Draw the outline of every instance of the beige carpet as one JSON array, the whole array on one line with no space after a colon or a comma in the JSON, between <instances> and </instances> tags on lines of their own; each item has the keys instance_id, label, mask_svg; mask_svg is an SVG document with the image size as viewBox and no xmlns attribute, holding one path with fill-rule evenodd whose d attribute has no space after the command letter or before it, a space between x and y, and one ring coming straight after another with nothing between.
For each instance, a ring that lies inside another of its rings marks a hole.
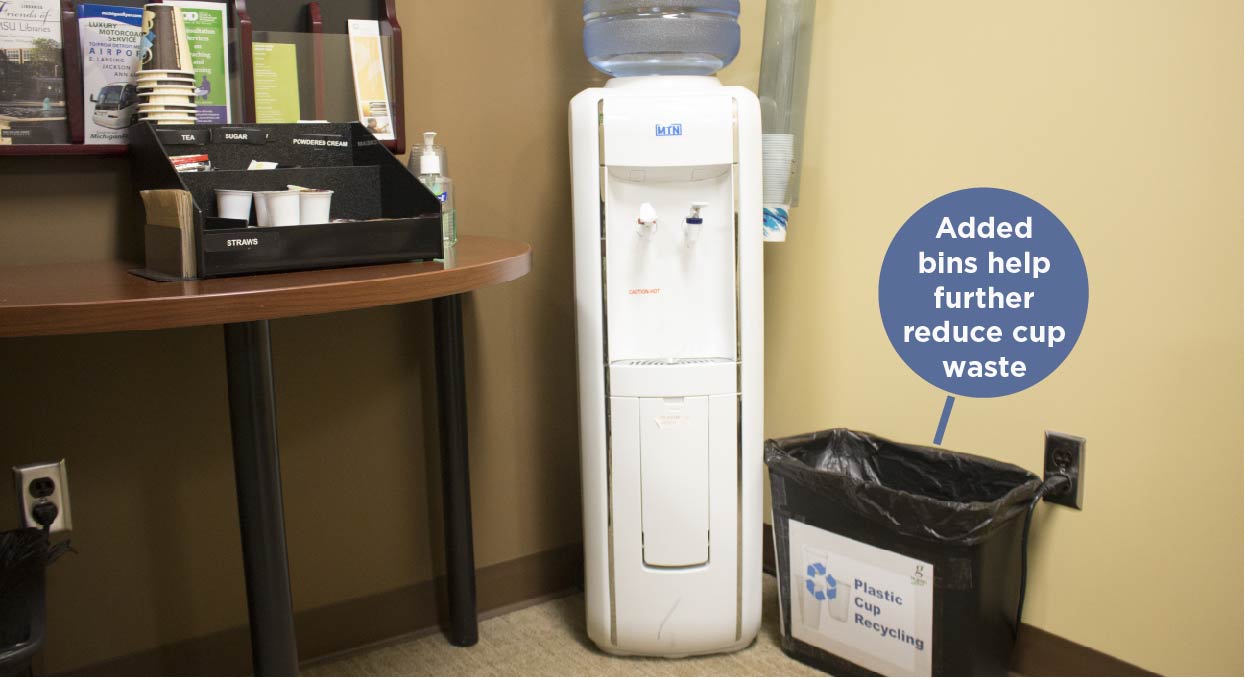
<instances>
[{"instance_id":1,"label":"beige carpet","mask_svg":"<svg viewBox=\"0 0 1245 678\"><path fill-rule=\"evenodd\" d=\"M776 579L766 575L763 590L763 624L757 640L750 648L731 654L674 660L612 657L597 650L586 636L582 593L566 596L485 620L480 624L480 642L473 648L451 647L439 633L304 667L303 675L318 676L347 675L540 676L768 676L779 675L806 676L823 675L784 655L779 646Z\"/></svg>"}]
</instances>

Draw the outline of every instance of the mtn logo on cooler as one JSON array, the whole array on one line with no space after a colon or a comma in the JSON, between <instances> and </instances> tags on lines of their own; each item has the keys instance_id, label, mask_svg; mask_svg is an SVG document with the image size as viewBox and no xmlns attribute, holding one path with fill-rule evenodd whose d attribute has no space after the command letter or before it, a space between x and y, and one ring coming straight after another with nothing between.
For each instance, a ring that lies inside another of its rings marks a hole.
<instances>
[{"instance_id":1,"label":"mtn logo on cooler","mask_svg":"<svg viewBox=\"0 0 1245 678\"><path fill-rule=\"evenodd\" d=\"M667 136L682 136L683 132L683 125L679 123L666 124L668 125L656 124L656 136L660 137Z\"/></svg>"}]
</instances>

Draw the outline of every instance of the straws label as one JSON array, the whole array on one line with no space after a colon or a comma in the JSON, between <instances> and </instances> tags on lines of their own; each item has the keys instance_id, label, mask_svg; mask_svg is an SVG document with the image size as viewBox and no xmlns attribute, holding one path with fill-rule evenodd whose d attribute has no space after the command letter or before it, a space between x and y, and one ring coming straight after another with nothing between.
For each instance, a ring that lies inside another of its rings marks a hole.
<instances>
[{"instance_id":1,"label":"straws label","mask_svg":"<svg viewBox=\"0 0 1245 678\"><path fill-rule=\"evenodd\" d=\"M255 249L261 246L261 243L266 246L271 244L280 237L280 232L276 230L254 229L248 229L248 233L244 236L225 233L214 233L206 230L203 235L203 247L206 252L219 252L235 250L244 250Z\"/></svg>"}]
</instances>

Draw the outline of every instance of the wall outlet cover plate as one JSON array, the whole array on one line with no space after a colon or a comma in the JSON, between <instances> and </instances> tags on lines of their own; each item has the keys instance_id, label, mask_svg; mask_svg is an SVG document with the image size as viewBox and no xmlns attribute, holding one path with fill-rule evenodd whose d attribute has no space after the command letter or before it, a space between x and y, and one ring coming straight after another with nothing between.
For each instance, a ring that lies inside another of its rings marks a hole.
<instances>
[{"instance_id":1,"label":"wall outlet cover plate","mask_svg":"<svg viewBox=\"0 0 1245 678\"><path fill-rule=\"evenodd\" d=\"M22 525L28 527L41 527L34 517L35 507L41 504L51 503L57 507L57 515L49 527L49 534L72 531L72 522L65 460L55 462L42 463L13 467L16 496L18 500Z\"/></svg>"},{"instance_id":2,"label":"wall outlet cover plate","mask_svg":"<svg viewBox=\"0 0 1245 678\"><path fill-rule=\"evenodd\" d=\"M1045 435L1044 480L1056 475L1063 475L1068 477L1070 484L1059 491L1046 494L1045 500L1080 510L1083 506L1084 473L1086 442L1085 438L1055 432L1047 431Z\"/></svg>"}]
</instances>

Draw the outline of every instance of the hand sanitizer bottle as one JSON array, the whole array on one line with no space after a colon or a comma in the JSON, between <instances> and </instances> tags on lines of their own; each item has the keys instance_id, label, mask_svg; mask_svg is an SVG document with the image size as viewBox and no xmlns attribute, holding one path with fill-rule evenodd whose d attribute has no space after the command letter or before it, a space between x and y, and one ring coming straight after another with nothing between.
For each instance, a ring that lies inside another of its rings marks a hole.
<instances>
[{"instance_id":1,"label":"hand sanitizer bottle","mask_svg":"<svg viewBox=\"0 0 1245 678\"><path fill-rule=\"evenodd\" d=\"M424 144L420 149L418 179L442 202L442 228L443 242L448 246L453 246L457 240L452 180L444 174L444 148L434 144L436 132L424 132Z\"/></svg>"}]
</instances>

